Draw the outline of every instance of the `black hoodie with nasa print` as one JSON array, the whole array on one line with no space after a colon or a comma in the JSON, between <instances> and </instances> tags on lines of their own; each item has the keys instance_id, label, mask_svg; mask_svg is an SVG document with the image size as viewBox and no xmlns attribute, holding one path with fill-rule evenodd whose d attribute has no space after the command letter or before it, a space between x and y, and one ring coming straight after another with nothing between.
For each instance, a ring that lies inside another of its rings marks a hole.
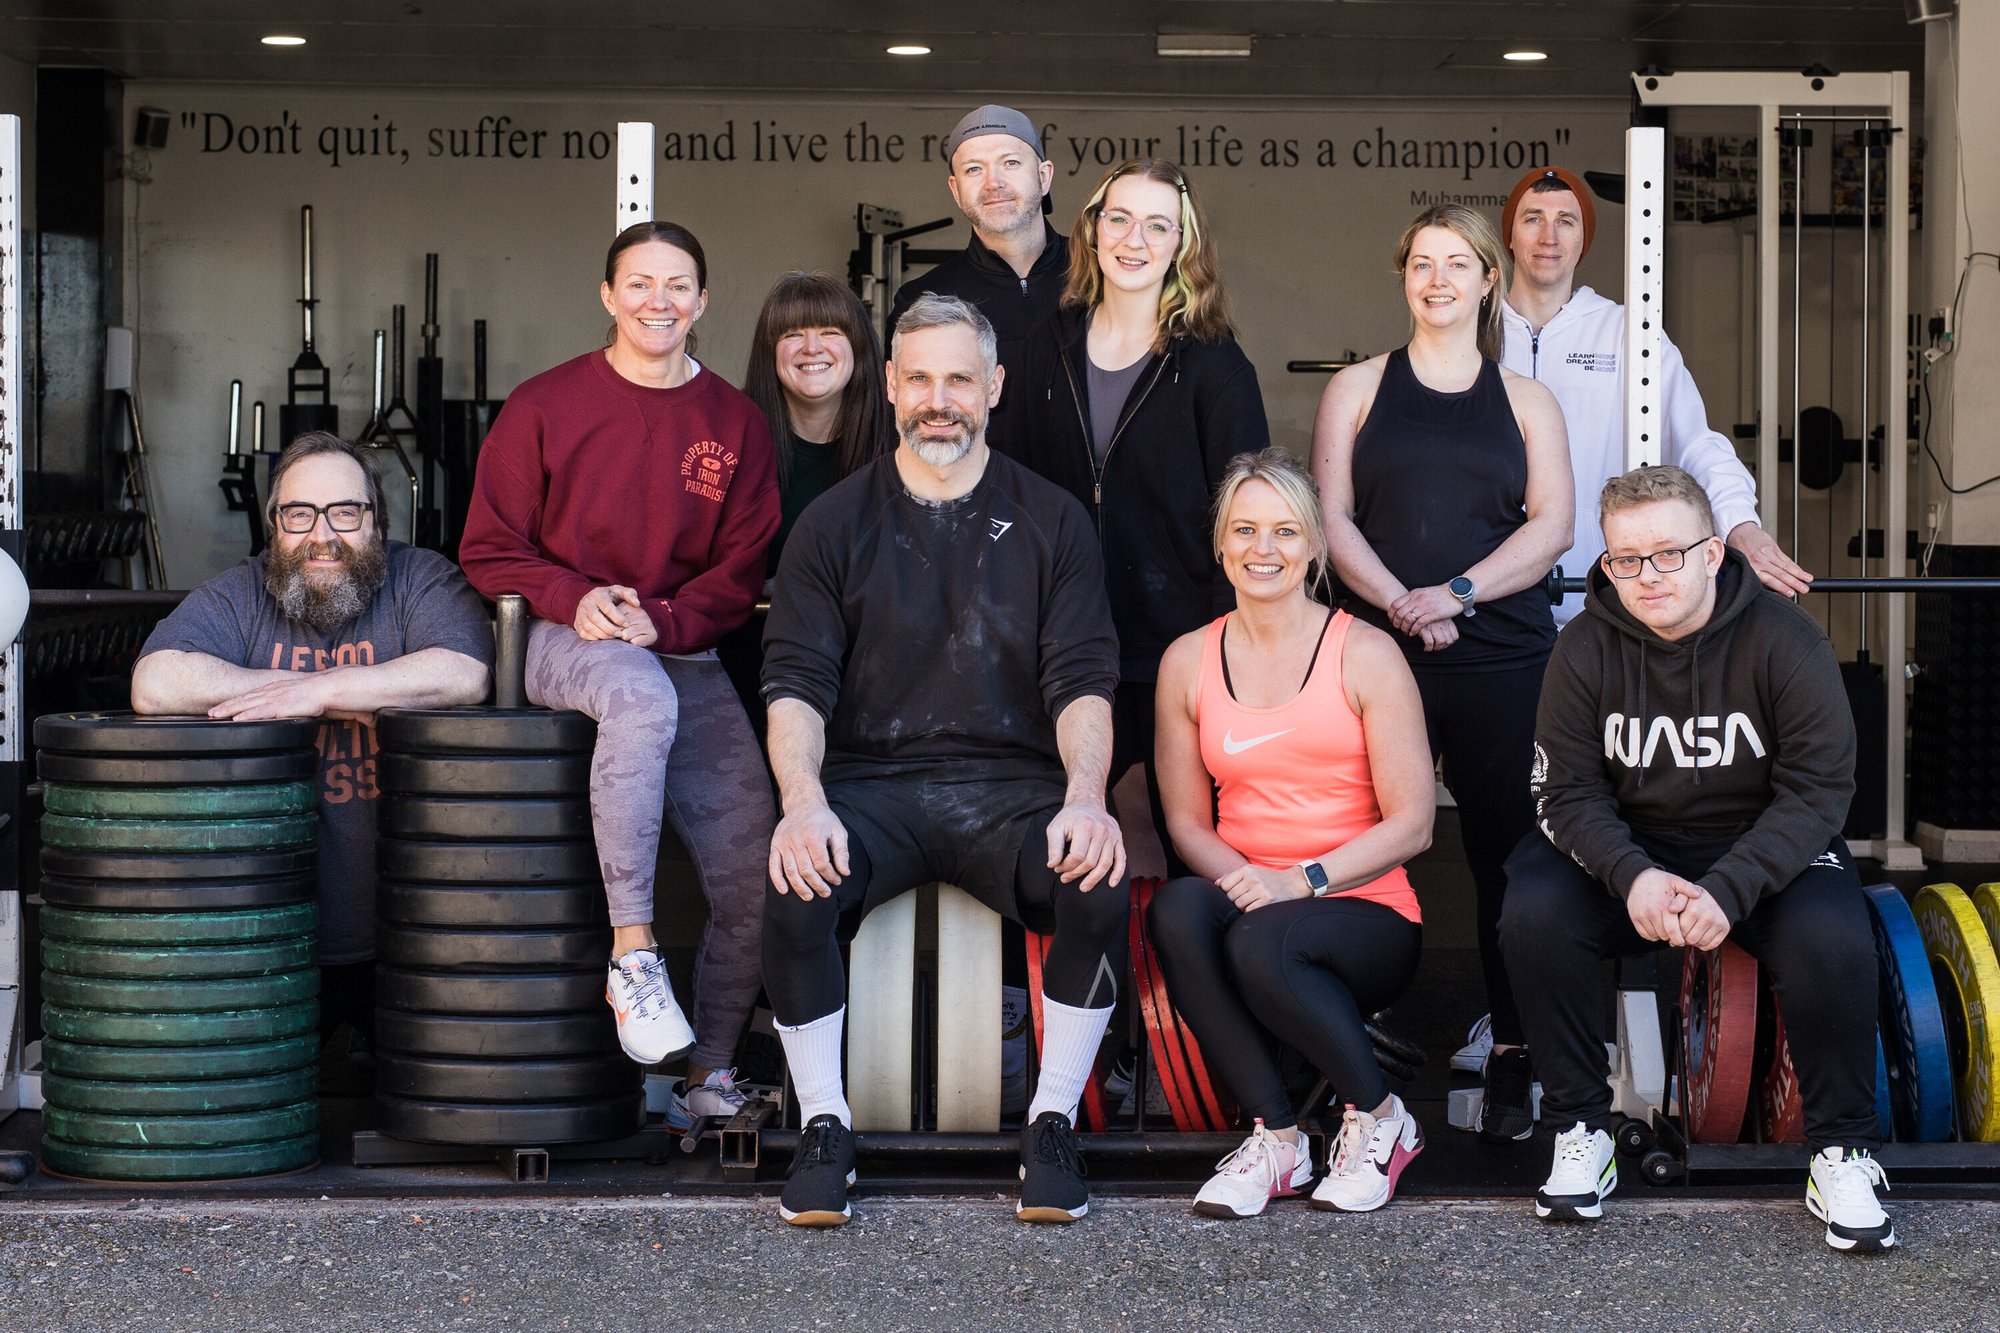
<instances>
[{"instance_id":1,"label":"black hoodie with nasa print","mask_svg":"<svg viewBox=\"0 0 2000 1333\"><path fill-rule=\"evenodd\" d=\"M1719 573L1714 613L1701 631L1669 643L1627 612L1601 565L1590 572L1585 612L1560 633L1549 664L1540 701L1532 782L1540 827L1554 845L1623 898L1639 874L1657 864L1634 836L1652 845L1729 846L1696 881L1714 896L1733 924L1795 878L1839 835L1854 791L1855 732L1836 657L1817 623L1795 604L1760 586L1743 555L1730 548Z\"/></svg>"}]
</instances>

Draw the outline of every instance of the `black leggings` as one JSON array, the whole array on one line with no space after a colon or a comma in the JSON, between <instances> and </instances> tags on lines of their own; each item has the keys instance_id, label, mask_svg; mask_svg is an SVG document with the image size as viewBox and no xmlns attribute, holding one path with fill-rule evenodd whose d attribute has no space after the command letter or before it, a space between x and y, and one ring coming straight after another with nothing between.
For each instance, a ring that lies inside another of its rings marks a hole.
<instances>
[{"instance_id":1,"label":"black leggings","mask_svg":"<svg viewBox=\"0 0 2000 1333\"><path fill-rule=\"evenodd\" d=\"M1202 1055L1239 1101L1245 1114L1279 1130L1297 1124L1276 1057L1279 1043L1300 1052L1324 1075L1342 1100L1370 1110L1385 1100L1390 1091L1364 1026L1367 1016L1397 999L1413 977L1421 948L1422 928L1383 903L1344 897L1292 901L1243 912L1210 880L1190 876L1170 881L1155 894L1148 911L1148 926L1175 1006L1200 1043Z\"/></svg>"},{"instance_id":2,"label":"black leggings","mask_svg":"<svg viewBox=\"0 0 2000 1333\"><path fill-rule=\"evenodd\" d=\"M1758 959L1780 1004L1799 1080L1807 1140L1814 1152L1830 1146L1872 1148L1880 1141L1875 1111L1877 966L1872 928L1859 878L1845 843L1836 837L1823 855L1788 885L1765 894L1728 937ZM1513 975L1520 978L1521 1008L1542 1089L1541 1121L1560 1130L1579 1122L1609 1130L1613 1119L1603 1051L1607 1040L1599 960L1666 948L1638 935L1623 902L1536 832L1524 839L1507 864L1511 879L1501 931ZM1730 844L1698 849L1678 849L1639 841L1661 866L1692 880L1705 872Z\"/></svg>"},{"instance_id":3,"label":"black leggings","mask_svg":"<svg viewBox=\"0 0 2000 1333\"><path fill-rule=\"evenodd\" d=\"M1492 671L1437 671L1415 670L1433 755L1442 759L1442 780L1456 802L1464 850L1476 890L1476 939L1485 979L1494 1042L1520 1045L1525 1039L1497 933L1507 882L1504 866L1509 853L1534 826L1530 781L1536 716L1546 656L1529 665Z\"/></svg>"},{"instance_id":4,"label":"black leggings","mask_svg":"<svg viewBox=\"0 0 2000 1333\"><path fill-rule=\"evenodd\" d=\"M1052 937L1043 973L1043 994L1061 1004L1089 1010L1112 1006L1127 965L1128 890L1123 878L1082 893L1076 883L1063 884L1047 865L1046 830L1058 806L1027 820L1003 824L976 842L963 832L951 836L935 827L924 828L913 807L893 811L905 828L920 824L918 842L883 845L879 828L860 828L852 813L835 804L848 828L850 871L827 898L801 899L792 891L775 889L766 906L763 937L764 985L778 1023L796 1027L833 1013L845 1004L846 978L837 940L853 938L867 912L922 884L937 881L952 882L1010 920ZM1004 854L1012 863L1011 874L994 875ZM1011 830L1022 830L1005 853L1001 845Z\"/></svg>"}]
</instances>

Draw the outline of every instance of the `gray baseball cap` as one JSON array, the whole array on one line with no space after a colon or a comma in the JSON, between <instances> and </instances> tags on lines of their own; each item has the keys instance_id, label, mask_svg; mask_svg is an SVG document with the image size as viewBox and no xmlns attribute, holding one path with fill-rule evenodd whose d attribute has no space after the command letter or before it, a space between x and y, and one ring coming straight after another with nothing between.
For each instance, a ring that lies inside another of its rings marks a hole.
<instances>
[{"instance_id":1,"label":"gray baseball cap","mask_svg":"<svg viewBox=\"0 0 2000 1333\"><path fill-rule=\"evenodd\" d=\"M1026 115L1012 108L996 105L984 105L970 112L960 120L946 140L944 153L948 164L955 155L956 149L968 140L990 134L1008 134L1032 146L1039 160L1047 160L1039 133Z\"/></svg>"}]
</instances>

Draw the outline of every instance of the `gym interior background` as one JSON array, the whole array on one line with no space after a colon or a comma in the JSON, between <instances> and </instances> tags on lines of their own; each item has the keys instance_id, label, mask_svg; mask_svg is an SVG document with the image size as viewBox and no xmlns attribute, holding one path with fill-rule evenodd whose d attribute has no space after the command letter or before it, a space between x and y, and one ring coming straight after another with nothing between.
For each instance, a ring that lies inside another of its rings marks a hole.
<instances>
[{"instance_id":1,"label":"gym interior background","mask_svg":"<svg viewBox=\"0 0 2000 1333\"><path fill-rule=\"evenodd\" d=\"M1906 383L1860 387L1875 346L1860 320L1864 287L1881 303L1881 245L1864 264L1857 199L1843 222L1837 190L1855 183L1840 131L1819 136L1800 166L1810 227L1785 227L1777 263L1799 275L1794 407L1831 407L1845 428L1806 465L1846 459L1837 479L1795 489L1791 456L1759 488L1781 494L1779 532L1816 574L1856 574L1864 528L1858 478L1909 468L1911 511L1870 572L2000 574L2000 485L1966 490L2000 473L2000 245L1999 80L1959 77L2000 57L2000 8L1942 0L1790 0L1786 3L1171 0L1079 6L1048 0L945 10L914 0L811 7L488 0L472 15L393 0L320 0L286 5L23 1L0 17L0 110L23 117L22 235L25 375L5 437L26 480L27 512L114 510L125 505L131 428L105 377L125 363L114 328L132 330L132 391L151 457L145 506L157 523L168 588L192 588L246 554L244 520L223 502L231 381L242 381L241 447L250 449L250 403L266 404L265 449L282 446L276 419L299 343L300 207L313 206L316 339L345 434L370 418L375 334L406 306L409 360L417 355L427 253L437 254L445 398L473 398L473 321L489 329L487 398L603 339L597 267L611 230L617 122L657 125L656 212L688 225L708 246L712 303L700 330L702 361L739 382L756 311L773 278L791 267L848 273L862 204L951 225L917 244L962 244L936 144L962 110L989 99L1020 106L1041 124L1055 171L1053 223L1063 232L1102 170L1141 149L1181 161L1210 209L1244 347L1258 368L1276 443L1304 451L1324 374L1288 374L1287 363L1385 351L1408 333L1390 254L1399 231L1423 204L1454 198L1497 213L1511 182L1530 164L1618 172L1635 107L1630 74L1645 69L1909 71L1912 77L1911 371ZM1755 415L1753 176L1755 113L1748 110L1677 111L1665 120L1678 193L1667 235L1666 321L1704 395L1711 423L1743 444ZM1980 600L1944 612L1905 607L1915 634L1913 816L1957 833L1960 856L2000 862L2000 619ZM1864 643L1856 598L1808 597L1844 660L1880 642L1879 608ZM1600 235L1578 279L1619 297L1622 209L1600 203ZM115 562L66 581L116 583L131 572ZM408 521L392 477L392 534Z\"/></svg>"}]
</instances>

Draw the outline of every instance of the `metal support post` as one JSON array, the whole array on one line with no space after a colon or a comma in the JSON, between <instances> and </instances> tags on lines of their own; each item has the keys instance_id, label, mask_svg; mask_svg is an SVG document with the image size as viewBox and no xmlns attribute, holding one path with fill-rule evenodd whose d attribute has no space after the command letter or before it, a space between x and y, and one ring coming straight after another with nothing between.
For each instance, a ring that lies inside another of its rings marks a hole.
<instances>
[{"instance_id":1,"label":"metal support post","mask_svg":"<svg viewBox=\"0 0 2000 1333\"><path fill-rule=\"evenodd\" d=\"M1626 132L1626 249L1625 254L1624 461L1627 470L1661 462L1664 424L1662 405L1664 254L1667 191L1664 129L1637 126Z\"/></svg>"},{"instance_id":2,"label":"metal support post","mask_svg":"<svg viewBox=\"0 0 2000 1333\"><path fill-rule=\"evenodd\" d=\"M652 122L619 122L616 160L618 173L614 232L622 231L635 223L653 220L655 215L654 174L656 131Z\"/></svg>"},{"instance_id":3,"label":"metal support post","mask_svg":"<svg viewBox=\"0 0 2000 1333\"><path fill-rule=\"evenodd\" d=\"M27 399L21 377L22 315L22 269L21 118L15 115L0 115L0 558L21 558L21 481L23 412ZM14 855L0 859L0 1120L20 1106L20 1000L23 968L20 893ZM11 851L20 820L23 790L24 718L22 699L21 637L0 645L0 817L7 834L0 847Z\"/></svg>"}]
</instances>

